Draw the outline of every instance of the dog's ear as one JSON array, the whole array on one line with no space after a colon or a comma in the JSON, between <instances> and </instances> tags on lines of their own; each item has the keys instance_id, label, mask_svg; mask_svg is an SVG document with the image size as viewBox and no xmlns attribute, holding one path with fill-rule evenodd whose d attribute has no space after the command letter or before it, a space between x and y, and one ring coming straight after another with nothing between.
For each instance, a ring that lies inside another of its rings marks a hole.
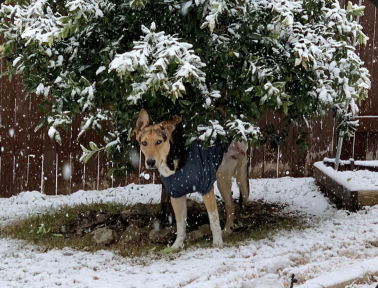
<instances>
[{"instance_id":1,"label":"dog's ear","mask_svg":"<svg viewBox=\"0 0 378 288\"><path fill-rule=\"evenodd\" d=\"M176 127L182 121L181 117L180 117L176 115L172 116L170 120L166 121L164 121L160 124L162 129L165 130L169 130L167 131L172 132Z\"/></svg>"},{"instance_id":2,"label":"dog's ear","mask_svg":"<svg viewBox=\"0 0 378 288\"><path fill-rule=\"evenodd\" d=\"M139 137L142 130L149 125L149 117L147 112L143 109L141 109L138 119L137 119L135 131L136 137L139 143Z\"/></svg>"}]
</instances>

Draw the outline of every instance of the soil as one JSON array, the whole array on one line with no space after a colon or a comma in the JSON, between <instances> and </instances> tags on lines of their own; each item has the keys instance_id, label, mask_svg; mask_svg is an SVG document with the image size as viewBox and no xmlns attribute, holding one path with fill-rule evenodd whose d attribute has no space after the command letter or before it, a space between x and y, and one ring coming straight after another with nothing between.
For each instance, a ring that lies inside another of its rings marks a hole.
<instances>
[{"instance_id":1,"label":"soil","mask_svg":"<svg viewBox=\"0 0 378 288\"><path fill-rule=\"evenodd\" d=\"M54 231L54 233L62 233L65 238L82 237L91 237L95 230L105 227L116 232L118 236L118 240L112 245L133 245L139 248L145 246L150 246L156 243L165 244L172 244L175 239L175 235L176 229L174 216L172 213L162 220L160 215L160 205L156 204L143 204L139 203L120 213L107 213L100 211L84 211L78 214L76 218L71 222L65 224L61 231ZM288 214L283 212L284 205L258 202L250 202L241 209L237 203L235 203L235 219L234 234L240 234L257 228L261 226L274 228L284 222L289 216ZM201 225L209 224L209 221L206 209L203 203L198 203L189 199L187 205L188 209L187 228L187 233L197 231ZM170 233L165 233L164 240L160 239L157 243L149 235L152 230L163 230ZM223 229L225 222L225 214L223 201L217 204L220 212L220 221ZM122 241L122 236L132 234L138 233L135 241L130 240L126 241ZM203 234L207 241L212 241L211 236L207 236ZM293 218L292 214L289 218Z\"/></svg>"}]
</instances>

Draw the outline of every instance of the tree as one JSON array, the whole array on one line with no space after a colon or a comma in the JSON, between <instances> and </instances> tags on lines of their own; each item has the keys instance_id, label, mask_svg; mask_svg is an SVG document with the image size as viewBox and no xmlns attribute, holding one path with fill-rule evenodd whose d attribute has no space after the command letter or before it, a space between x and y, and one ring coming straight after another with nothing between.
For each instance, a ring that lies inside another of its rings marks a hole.
<instances>
[{"instance_id":1,"label":"tree","mask_svg":"<svg viewBox=\"0 0 378 288\"><path fill-rule=\"evenodd\" d=\"M310 119L332 110L340 124L339 128L346 137L353 135L357 123L354 119L358 112L358 108L371 86L369 73L355 51L355 45L366 44L367 38L355 18L362 15L364 7L348 3L347 9L342 9L336 0L274 0L270 1L260 0L194 0L183 3L176 0L9 0L10 5L3 5L0 10L0 32L6 40L2 54L7 62L7 75L21 74L26 96L35 93L44 97L43 110L46 114L37 125L36 129L48 124L50 137L61 143L61 137L57 128L69 125L76 114L83 113L85 121L79 137L89 129L101 132L103 120L110 122L111 130L106 131L103 147L93 142L88 149L84 147L82 160L86 161L95 153L103 151L113 155L117 168L110 173L132 168L127 159L136 119L141 108L146 109L155 124L176 114L182 116L188 144L195 139L201 139L205 145L211 144L217 136L223 141L242 140L259 144L269 137L281 137L285 135L274 135L275 130L257 127L255 123L268 109L284 114L283 127L295 123L299 128Z\"/></svg>"}]
</instances>

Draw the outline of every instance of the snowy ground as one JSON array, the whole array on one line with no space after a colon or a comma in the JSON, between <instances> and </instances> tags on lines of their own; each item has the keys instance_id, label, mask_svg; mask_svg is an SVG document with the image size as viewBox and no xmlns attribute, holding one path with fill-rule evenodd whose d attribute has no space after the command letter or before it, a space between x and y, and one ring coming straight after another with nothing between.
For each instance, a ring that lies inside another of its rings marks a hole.
<instances>
[{"instance_id":1,"label":"snowy ground","mask_svg":"<svg viewBox=\"0 0 378 288\"><path fill-rule=\"evenodd\" d=\"M137 260L123 258L107 251L92 253L75 251L71 249L57 250L42 252L38 247L27 244L23 241L10 239L0 239L0 287L144 287L241 287L245 288L260 287L289 287L289 277L294 273L302 285L306 280L349 267L378 256L378 207L373 207L351 214L344 211L337 211L319 191L312 178L282 178L272 179L251 180L251 200L263 199L267 202L275 202L288 203L288 211L299 211L306 216L312 228L300 231L280 232L264 240L243 242L239 247L228 247L221 249L205 249L193 247L169 257L157 260L153 256ZM27 192L9 199L0 199L0 222L4 224L30 213L39 213L49 207L57 207L62 204L98 201L115 201L128 203L158 201L160 197L160 187L156 185L131 185L124 188L109 189L104 191L81 191L69 196L44 196L36 192ZM376 284L355 285L350 287L376 288ZM234 196L238 197L238 189L233 186Z\"/></svg>"}]
</instances>

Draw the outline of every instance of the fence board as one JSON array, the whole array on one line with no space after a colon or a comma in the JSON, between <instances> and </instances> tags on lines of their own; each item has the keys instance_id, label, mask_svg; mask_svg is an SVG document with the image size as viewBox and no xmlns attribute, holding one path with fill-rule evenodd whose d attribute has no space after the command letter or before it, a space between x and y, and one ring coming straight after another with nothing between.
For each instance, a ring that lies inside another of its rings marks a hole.
<instances>
[{"instance_id":1,"label":"fence board","mask_svg":"<svg viewBox=\"0 0 378 288\"><path fill-rule=\"evenodd\" d=\"M364 61L364 65L373 75L373 59L374 55L375 39L376 15L376 9L374 5L368 0L364 0L363 3L366 7L364 11L364 15L360 19L360 23L364 28L363 32L369 37L369 39L366 46L360 46L360 56L362 61ZM369 98L365 100L360 110L360 115L368 115L372 112L377 115L376 110L375 111L370 108L373 104L376 93L371 93L378 88L376 81L372 81L372 89L369 94ZM375 64L374 66L375 70L378 68ZM378 104L376 101L375 104Z\"/></svg>"},{"instance_id":2,"label":"fence board","mask_svg":"<svg viewBox=\"0 0 378 288\"><path fill-rule=\"evenodd\" d=\"M98 182L99 189L106 189L110 187L112 187L112 179L107 177L107 174L110 168L110 163L108 158L107 157L106 153L100 153L99 156L98 160L99 180L99 184ZM110 129L110 124L105 122L101 123L103 131L109 131ZM103 145L107 145L104 141L104 135L100 135L102 136L99 136L99 143Z\"/></svg>"},{"instance_id":3,"label":"fence board","mask_svg":"<svg viewBox=\"0 0 378 288\"><path fill-rule=\"evenodd\" d=\"M2 148L1 146L2 153L1 170L2 176L1 178L0 189L2 197L9 197L15 194L14 185L14 137L11 135L14 130L14 111L2 111L2 125L0 129L0 136L2 140Z\"/></svg>"},{"instance_id":4,"label":"fence board","mask_svg":"<svg viewBox=\"0 0 378 288\"><path fill-rule=\"evenodd\" d=\"M29 152L29 140L28 119L29 115L28 111L29 105L29 101L25 99L21 84L21 77L17 76L14 82L15 86L14 95L16 100L15 111L15 118L14 141L15 173L15 181L14 185L15 193L18 193L22 191L25 191L27 183L27 160Z\"/></svg>"},{"instance_id":5,"label":"fence board","mask_svg":"<svg viewBox=\"0 0 378 288\"><path fill-rule=\"evenodd\" d=\"M303 177L307 176L305 173L305 166L307 154L307 150L304 150L300 149L296 143L297 139L298 141L299 133L295 127L292 132L293 136L293 141L292 143L293 151L295 151L292 155L292 168L291 166L292 172L292 176L295 177ZM303 128L304 131L307 131L307 128Z\"/></svg>"},{"instance_id":6,"label":"fence board","mask_svg":"<svg viewBox=\"0 0 378 288\"><path fill-rule=\"evenodd\" d=\"M56 155L57 145L55 141L49 138L46 132L43 136L43 155L43 182L42 191L47 195L56 195Z\"/></svg>"},{"instance_id":7,"label":"fence board","mask_svg":"<svg viewBox=\"0 0 378 288\"><path fill-rule=\"evenodd\" d=\"M70 145L72 141L71 136L71 131L72 127L68 127L67 132L62 129L59 129L62 141L62 145L57 147L57 170L58 168L57 175L57 194L62 194L66 195L71 193L70 179L72 169L71 168L71 163L70 159L71 153L71 145Z\"/></svg>"},{"instance_id":8,"label":"fence board","mask_svg":"<svg viewBox=\"0 0 378 288\"><path fill-rule=\"evenodd\" d=\"M250 159L248 164L250 168L249 171L249 177L252 178L262 178L263 173L264 169L264 146L253 146L255 147L251 147L251 154Z\"/></svg>"},{"instance_id":9,"label":"fence board","mask_svg":"<svg viewBox=\"0 0 378 288\"><path fill-rule=\"evenodd\" d=\"M32 191L34 190L41 191L42 163L43 139L43 135L47 133L46 129L42 128L35 132L34 130L42 114L38 109L36 104L41 98L34 95L30 95L28 99L29 99L29 106L28 111L29 115L27 124L28 128L29 152L27 162L27 190Z\"/></svg>"},{"instance_id":10,"label":"fence board","mask_svg":"<svg viewBox=\"0 0 378 288\"><path fill-rule=\"evenodd\" d=\"M1 166L2 179L0 185L0 189L2 197L8 197L16 193L17 189L13 189L15 181L14 176L14 149L15 113L15 101L13 93L12 84L7 79L1 82L2 102L2 124L0 130L0 136L2 140L2 148L1 146L2 153Z\"/></svg>"},{"instance_id":11,"label":"fence board","mask_svg":"<svg viewBox=\"0 0 378 288\"><path fill-rule=\"evenodd\" d=\"M71 151L71 193L79 190L84 189L83 181L84 173L84 166L79 160L82 154L82 150L78 141L77 140L78 135L80 131L81 119L82 118L76 117L73 120L72 128L71 131L72 131ZM80 139L81 142L84 139Z\"/></svg>"},{"instance_id":12,"label":"fence board","mask_svg":"<svg viewBox=\"0 0 378 288\"><path fill-rule=\"evenodd\" d=\"M133 144L131 148L128 152L127 157L126 155L126 160L131 162L134 168L134 172L130 173L127 173L126 182L126 184L130 184L132 183L139 184L139 154L139 148L136 147L135 148Z\"/></svg>"},{"instance_id":13,"label":"fence board","mask_svg":"<svg viewBox=\"0 0 378 288\"><path fill-rule=\"evenodd\" d=\"M108 159L107 158L106 154L100 152L98 161L99 167L98 166L99 172L99 188L100 190L109 188L112 186L112 182L111 178L109 178L108 179L107 174L110 168L110 164Z\"/></svg>"},{"instance_id":14,"label":"fence board","mask_svg":"<svg viewBox=\"0 0 378 288\"><path fill-rule=\"evenodd\" d=\"M317 161L321 160L325 157L332 157L330 143L332 143L333 133L333 117L331 113L327 113L322 120L320 117L315 119L310 122L310 133L308 137L309 148L306 154L306 159L304 169L304 175L313 175L313 168L312 164Z\"/></svg>"},{"instance_id":15,"label":"fence board","mask_svg":"<svg viewBox=\"0 0 378 288\"><path fill-rule=\"evenodd\" d=\"M97 188L98 164L98 161L96 156L92 156L89 160L85 165L85 185L84 190L93 190ZM83 135L84 145L86 148L90 149L90 147L89 143L91 142L98 143L99 138L97 134L93 130L89 130Z\"/></svg>"},{"instance_id":16,"label":"fence board","mask_svg":"<svg viewBox=\"0 0 378 288\"><path fill-rule=\"evenodd\" d=\"M278 150L273 151L270 142L268 142L264 147L264 162L263 173L262 177L265 178L276 178L277 176L277 160ZM272 124L274 128L274 133L278 133L280 125L279 127L280 122L279 120L279 116L272 112L273 111L268 111L268 112L265 116L265 123L261 125L266 127L270 127ZM261 121L260 123L257 123L260 125Z\"/></svg>"},{"instance_id":17,"label":"fence board","mask_svg":"<svg viewBox=\"0 0 378 288\"><path fill-rule=\"evenodd\" d=\"M376 131L371 131L367 133L366 142L366 148L365 150L366 160L374 160L378 159L378 130Z\"/></svg>"},{"instance_id":18,"label":"fence board","mask_svg":"<svg viewBox=\"0 0 378 288\"><path fill-rule=\"evenodd\" d=\"M367 140L368 140L367 136L367 132L356 132L354 142L355 140L354 147L354 153L352 153L353 158L357 160L366 160L367 144Z\"/></svg>"}]
</instances>

